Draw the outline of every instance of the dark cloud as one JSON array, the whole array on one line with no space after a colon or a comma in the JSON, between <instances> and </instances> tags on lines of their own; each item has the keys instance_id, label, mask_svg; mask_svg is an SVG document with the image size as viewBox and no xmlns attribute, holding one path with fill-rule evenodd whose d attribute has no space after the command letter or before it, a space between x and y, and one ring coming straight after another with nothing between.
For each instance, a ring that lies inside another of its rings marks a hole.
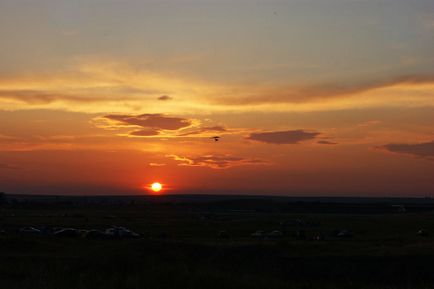
<instances>
[{"instance_id":1,"label":"dark cloud","mask_svg":"<svg viewBox=\"0 0 434 289\"><path fill-rule=\"evenodd\" d=\"M173 98L167 95L163 95L159 97L158 96L158 100L165 101L170 100L174 99Z\"/></svg>"},{"instance_id":2,"label":"dark cloud","mask_svg":"<svg viewBox=\"0 0 434 289\"><path fill-rule=\"evenodd\" d=\"M155 136L159 135L165 131L176 131L182 129L187 128L193 124L191 120L179 117L174 117L161 114L152 114L130 115L112 114L114 115L107 115L103 117L98 119L104 120L104 122L111 121L116 122L107 124L105 123L99 126L113 129L125 127L133 127L137 129L129 132L129 136L140 137L144 137Z\"/></svg>"},{"instance_id":3,"label":"dark cloud","mask_svg":"<svg viewBox=\"0 0 434 289\"><path fill-rule=\"evenodd\" d=\"M321 140L317 141L318 144L331 145L337 145L338 143L333 142L325 140Z\"/></svg>"},{"instance_id":4,"label":"dark cloud","mask_svg":"<svg viewBox=\"0 0 434 289\"><path fill-rule=\"evenodd\" d=\"M215 169L222 169L229 168L235 166L246 165L263 164L267 164L268 162L262 160L239 157L228 155L207 155L195 157L186 157L175 155L167 155L167 157L171 158L176 161L180 162L179 166L196 166L207 167Z\"/></svg>"},{"instance_id":5,"label":"dark cloud","mask_svg":"<svg viewBox=\"0 0 434 289\"><path fill-rule=\"evenodd\" d=\"M251 133L248 139L257 141L262 142L276 144L295 144L316 138L320 133L318 132L309 132L302 130L292 130L288 131L277 131L271 132Z\"/></svg>"},{"instance_id":6,"label":"dark cloud","mask_svg":"<svg viewBox=\"0 0 434 289\"><path fill-rule=\"evenodd\" d=\"M196 130L179 134L179 136L197 135L200 134L212 132L225 132L227 131L226 128L225 128L221 126L213 126L211 127L202 127Z\"/></svg>"},{"instance_id":7,"label":"dark cloud","mask_svg":"<svg viewBox=\"0 0 434 289\"><path fill-rule=\"evenodd\" d=\"M109 115L103 116L107 119L114 120L124 124L143 127L144 128L149 128L153 130L176 130L190 126L192 124L191 120L186 119L178 117L172 117L161 114L143 114L139 115Z\"/></svg>"},{"instance_id":8,"label":"dark cloud","mask_svg":"<svg viewBox=\"0 0 434 289\"><path fill-rule=\"evenodd\" d=\"M129 135L134 136L138 136L142 137L147 136L152 136L159 135L160 132L157 130L147 129L149 130L138 130L130 132L129 131Z\"/></svg>"},{"instance_id":9,"label":"dark cloud","mask_svg":"<svg viewBox=\"0 0 434 289\"><path fill-rule=\"evenodd\" d=\"M407 154L423 157L433 158L434 156L434 141L430 141L432 142L419 143L415 144L388 144L381 147L380 148L386 149L386 150L394 153L398 153Z\"/></svg>"}]
</instances>

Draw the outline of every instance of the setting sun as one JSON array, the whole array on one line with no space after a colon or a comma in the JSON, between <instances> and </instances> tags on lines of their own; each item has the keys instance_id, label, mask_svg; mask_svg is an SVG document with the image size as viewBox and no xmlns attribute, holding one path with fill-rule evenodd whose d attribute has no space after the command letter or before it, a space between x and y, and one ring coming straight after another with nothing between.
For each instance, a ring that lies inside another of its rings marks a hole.
<instances>
[{"instance_id":1,"label":"setting sun","mask_svg":"<svg viewBox=\"0 0 434 289\"><path fill-rule=\"evenodd\" d=\"M151 186L151 190L155 192L159 192L162 188L162 184L158 182L154 182L156 183L152 183Z\"/></svg>"}]
</instances>

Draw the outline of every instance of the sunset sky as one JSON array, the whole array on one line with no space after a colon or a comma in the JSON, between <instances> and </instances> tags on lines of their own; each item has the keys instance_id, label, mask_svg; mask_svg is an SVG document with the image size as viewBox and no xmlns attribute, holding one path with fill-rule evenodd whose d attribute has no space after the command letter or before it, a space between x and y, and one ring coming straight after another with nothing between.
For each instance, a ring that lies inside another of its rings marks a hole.
<instances>
[{"instance_id":1,"label":"sunset sky","mask_svg":"<svg viewBox=\"0 0 434 289\"><path fill-rule=\"evenodd\" d=\"M248 194L303 196L434 196L434 0L105 0L1 0L0 6L0 191L11 193L50 194L149 194L147 186L156 180L165 185L161 193ZM220 141L213 141L212 136L220 136Z\"/></svg>"}]
</instances>

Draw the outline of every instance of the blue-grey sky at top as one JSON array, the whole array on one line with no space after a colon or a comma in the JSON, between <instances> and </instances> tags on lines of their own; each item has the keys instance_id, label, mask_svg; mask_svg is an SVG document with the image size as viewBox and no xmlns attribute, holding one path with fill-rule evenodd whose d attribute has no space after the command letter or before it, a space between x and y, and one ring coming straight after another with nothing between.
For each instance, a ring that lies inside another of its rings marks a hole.
<instances>
[{"instance_id":1,"label":"blue-grey sky at top","mask_svg":"<svg viewBox=\"0 0 434 289\"><path fill-rule=\"evenodd\" d=\"M64 67L77 58L102 57L121 59L138 66L158 71L171 71L205 78L210 80L243 82L256 81L296 83L317 80L369 79L377 77L433 73L434 61L432 55L434 48L434 2L426 0L410 1L406 0L360 1L343 0L253 1L206 1L177 0L169 1L121 1L99 0L75 1L62 0L50 1L15 1L0 2L0 33L2 37L0 55L1 73L25 70L54 70Z\"/></svg>"}]
</instances>

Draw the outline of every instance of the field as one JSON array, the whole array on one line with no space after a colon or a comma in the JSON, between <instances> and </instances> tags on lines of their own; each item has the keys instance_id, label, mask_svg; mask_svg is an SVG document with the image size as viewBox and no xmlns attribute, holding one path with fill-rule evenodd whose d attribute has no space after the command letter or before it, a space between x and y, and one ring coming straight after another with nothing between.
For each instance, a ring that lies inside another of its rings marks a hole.
<instances>
[{"instance_id":1,"label":"field","mask_svg":"<svg viewBox=\"0 0 434 289\"><path fill-rule=\"evenodd\" d=\"M0 280L1 288L30 288L34 289L105 288L336 288L434 288L434 233L434 209L432 199L340 199L240 197L118 197L96 197L92 198L8 196L6 201L0 207ZM20 233L22 227L47 228L107 229L113 226L122 226L140 234L140 238L122 238L90 239L82 237L61 237L50 234L39 235ZM250 234L260 230L265 232L262 236L254 238ZM280 231L282 236L268 234L273 231Z\"/></svg>"}]
</instances>

